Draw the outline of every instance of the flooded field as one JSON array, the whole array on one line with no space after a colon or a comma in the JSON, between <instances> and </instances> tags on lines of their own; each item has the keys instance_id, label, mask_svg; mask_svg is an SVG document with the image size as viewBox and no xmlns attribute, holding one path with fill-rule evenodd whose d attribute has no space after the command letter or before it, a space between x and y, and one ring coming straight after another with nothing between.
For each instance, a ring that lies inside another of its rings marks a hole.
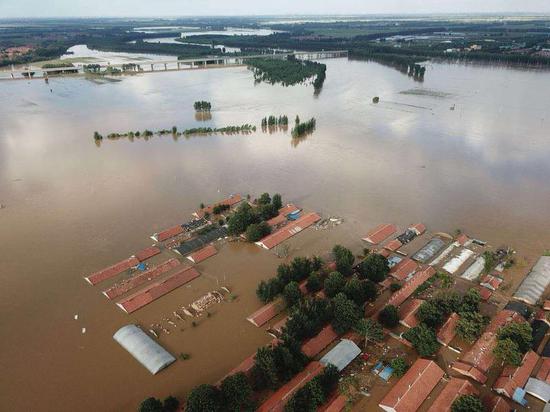
<instances>
[{"instance_id":1,"label":"flooded field","mask_svg":"<svg viewBox=\"0 0 550 412\"><path fill-rule=\"evenodd\" d=\"M283 199L324 214L342 216L346 223L328 231L309 230L289 240L291 255L325 253L338 241L359 253L361 235L380 222L394 222L402 226L423 221L431 232L462 230L495 246L509 245L517 250L521 264L516 271L518 281L544 249L550 248L550 172L548 131L550 119L550 97L543 85L548 83L550 73L485 66L429 64L423 84L380 64L337 59L327 61L327 79L320 95L315 97L311 86L286 87L255 84L251 72L244 68L174 72L123 77L101 82L80 78L3 82L0 86L0 212L0 324L2 331L0 362L5 377L0 396L9 411L132 411L145 396L184 396L191 387L201 382L214 382L271 338L264 330L254 327L244 318L260 306L254 291L259 280L272 276L281 259L253 245L225 244L218 254L197 267L204 276L128 316L100 293L103 288L87 285L82 277L124 258L152 243L149 235L188 219L201 202L210 203L233 193L281 192ZM172 354L191 354L153 377L111 338L114 332L128 323L151 324L221 285L228 285L238 299L213 305L211 318L203 318L195 328L188 322L159 340ZM195 137L105 140L97 146L92 138L94 130L104 134L134 130L257 124L268 114L317 118L316 133L298 142L285 132ZM198 99L213 102L212 120L196 121L192 103ZM380 103L372 104L373 96L380 96Z\"/></svg>"}]
</instances>

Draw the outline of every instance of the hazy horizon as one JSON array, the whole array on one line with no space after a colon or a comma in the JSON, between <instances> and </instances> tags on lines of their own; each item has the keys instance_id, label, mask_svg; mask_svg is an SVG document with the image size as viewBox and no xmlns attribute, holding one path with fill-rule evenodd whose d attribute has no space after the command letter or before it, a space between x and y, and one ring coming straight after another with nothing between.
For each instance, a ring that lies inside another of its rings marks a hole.
<instances>
[{"instance_id":1,"label":"hazy horizon","mask_svg":"<svg viewBox=\"0 0 550 412\"><path fill-rule=\"evenodd\" d=\"M486 0L482 3L478 0L458 0L453 2L437 0L388 0L382 3L369 0L328 0L321 4L312 0L303 0L299 2L292 0L281 0L276 3L259 4L251 0L237 0L229 1L211 0L195 1L159 0L154 3L142 0L120 0L115 2L103 0L99 0L93 3L83 0L55 0L45 7L42 1L28 0L24 2L13 0L1 0L0 5L0 18L95 17L111 17L132 18L216 16L301 16L362 15L473 14L541 14L550 13L550 0Z\"/></svg>"}]
</instances>

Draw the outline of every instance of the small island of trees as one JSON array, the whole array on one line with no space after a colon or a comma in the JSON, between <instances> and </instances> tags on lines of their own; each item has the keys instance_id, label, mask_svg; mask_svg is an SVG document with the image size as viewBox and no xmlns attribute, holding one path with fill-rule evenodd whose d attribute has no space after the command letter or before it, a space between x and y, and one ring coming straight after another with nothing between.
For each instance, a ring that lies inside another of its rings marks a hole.
<instances>
[{"instance_id":1,"label":"small island of trees","mask_svg":"<svg viewBox=\"0 0 550 412\"><path fill-rule=\"evenodd\" d=\"M314 118L302 123L299 118L298 116L296 119L295 126L292 130L292 137L296 138L303 137L303 136L311 133L315 130L316 124L316 119Z\"/></svg>"},{"instance_id":2,"label":"small island of trees","mask_svg":"<svg viewBox=\"0 0 550 412\"><path fill-rule=\"evenodd\" d=\"M194 103L194 107L195 111L200 112L210 112L211 108L211 103L206 101L197 101Z\"/></svg>"},{"instance_id":3,"label":"small island of trees","mask_svg":"<svg viewBox=\"0 0 550 412\"><path fill-rule=\"evenodd\" d=\"M271 115L267 117L265 117L261 120L261 124L262 130L265 132L269 127L269 130L272 130L278 127L282 129L287 129L288 127L288 116L284 115L278 116Z\"/></svg>"}]
</instances>

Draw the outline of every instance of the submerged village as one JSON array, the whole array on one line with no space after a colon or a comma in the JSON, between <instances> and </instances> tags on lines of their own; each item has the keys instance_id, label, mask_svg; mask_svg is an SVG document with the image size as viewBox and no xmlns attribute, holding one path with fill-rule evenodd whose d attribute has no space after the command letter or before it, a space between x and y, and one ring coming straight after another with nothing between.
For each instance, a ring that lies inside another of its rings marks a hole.
<instances>
[{"instance_id":1,"label":"submerged village","mask_svg":"<svg viewBox=\"0 0 550 412\"><path fill-rule=\"evenodd\" d=\"M185 399L148 397L140 404L139 411L240 411L342 411L346 410L425 411L502 411L540 409L550 400L550 301L545 291L550 281L550 256L541 256L532 268L525 268L525 277L517 289L512 291L509 273L517 266L515 250L505 247L495 247L469 233L442 233L419 222L401 227L393 223L380 223L361 238L363 249L351 251L344 245L336 245L323 256L289 256L290 243L308 231L326 230L326 238L344 220L303 209L297 204L283 202L282 195L265 193L258 197L236 194L199 207L190 219L151 235L153 244L106 268L84 276L87 283L128 315L201 278L201 263L216 256L231 243L253 243L263 253L275 254L282 262L269 279L257 282L257 309L241 321L249 328L262 328L270 341L219 377L218 382L206 382L194 388ZM150 324L127 323L112 335L124 350L152 374L160 373L175 362L186 362L193 353L172 353L162 346L163 337L184 332L188 328L199 328L220 307L239 301L230 283L217 282L217 288L206 292L196 300L177 307L163 319Z\"/></svg>"}]
</instances>

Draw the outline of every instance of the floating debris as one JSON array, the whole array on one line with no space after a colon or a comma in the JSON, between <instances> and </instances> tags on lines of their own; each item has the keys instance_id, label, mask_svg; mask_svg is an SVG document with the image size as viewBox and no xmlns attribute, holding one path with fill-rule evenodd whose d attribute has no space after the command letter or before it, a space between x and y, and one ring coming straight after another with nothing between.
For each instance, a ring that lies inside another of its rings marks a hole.
<instances>
[{"instance_id":1,"label":"floating debris","mask_svg":"<svg viewBox=\"0 0 550 412\"><path fill-rule=\"evenodd\" d=\"M210 306L215 303L219 303L223 300L223 296L219 291L210 292L198 299L190 305L191 308L200 313Z\"/></svg>"},{"instance_id":2,"label":"floating debris","mask_svg":"<svg viewBox=\"0 0 550 412\"><path fill-rule=\"evenodd\" d=\"M157 333L156 334L155 330L151 329L149 329L149 331L154 337L158 339L159 337Z\"/></svg>"},{"instance_id":3,"label":"floating debris","mask_svg":"<svg viewBox=\"0 0 550 412\"><path fill-rule=\"evenodd\" d=\"M84 334L86 333L86 329L84 326L81 330L81 333Z\"/></svg>"},{"instance_id":4,"label":"floating debris","mask_svg":"<svg viewBox=\"0 0 550 412\"><path fill-rule=\"evenodd\" d=\"M173 313L176 318L183 321L184 320L182 316L176 311L173 312Z\"/></svg>"},{"instance_id":5,"label":"floating debris","mask_svg":"<svg viewBox=\"0 0 550 412\"><path fill-rule=\"evenodd\" d=\"M337 226L343 223L344 219L340 217L332 216L318 222L315 226L315 230L324 230L332 228Z\"/></svg>"},{"instance_id":6,"label":"floating debris","mask_svg":"<svg viewBox=\"0 0 550 412\"><path fill-rule=\"evenodd\" d=\"M74 315L74 320L78 320L79 315L77 314Z\"/></svg>"}]
</instances>

